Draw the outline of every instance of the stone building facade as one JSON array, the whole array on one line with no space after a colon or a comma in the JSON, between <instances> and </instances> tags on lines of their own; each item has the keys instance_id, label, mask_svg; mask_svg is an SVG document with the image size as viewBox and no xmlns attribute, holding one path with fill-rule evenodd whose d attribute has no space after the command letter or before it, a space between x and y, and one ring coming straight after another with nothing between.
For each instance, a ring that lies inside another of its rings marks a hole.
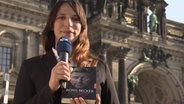
<instances>
[{"instance_id":1,"label":"stone building facade","mask_svg":"<svg viewBox=\"0 0 184 104\"><path fill-rule=\"evenodd\" d=\"M169 20L166 19L166 7L168 4L163 0L79 0L83 5L86 11L87 17L88 17L89 35L91 42L91 51L96 54L108 63L111 73L115 83L121 104L180 104L184 104L184 64L184 24ZM1 80L0 85L2 90L0 90L2 96L4 91L3 84L3 72L7 69L10 76L9 87L9 100L10 104L13 98L17 75L18 75L22 60L44 53L40 39L40 33L45 25L47 14L48 16L49 9L54 3L49 0L0 0L0 69L1 73L0 76ZM152 11L156 9L156 15L158 20L157 29L153 32L149 32L149 11ZM138 79L136 83L131 82L130 77L135 75ZM135 87L131 85L136 84Z\"/></svg>"},{"instance_id":2,"label":"stone building facade","mask_svg":"<svg viewBox=\"0 0 184 104\"><path fill-rule=\"evenodd\" d=\"M42 2L37 0L1 0L0 3L0 56L0 88L1 88L0 92L1 100L4 100L3 97L7 92L8 94L10 104L11 103L13 99L14 95L14 92L16 81L22 61L25 59L41 54L43 54L43 51L40 40L40 34L42 30L46 20L46 17L48 13L48 7L46 2ZM5 78L5 76L4 72L9 72L9 92L5 91L5 87L3 82Z\"/></svg>"}]
</instances>

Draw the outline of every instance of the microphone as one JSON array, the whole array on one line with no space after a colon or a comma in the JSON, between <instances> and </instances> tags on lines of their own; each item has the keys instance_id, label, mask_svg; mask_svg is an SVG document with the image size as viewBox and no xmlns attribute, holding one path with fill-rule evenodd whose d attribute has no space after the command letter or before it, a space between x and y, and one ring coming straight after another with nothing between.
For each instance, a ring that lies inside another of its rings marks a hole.
<instances>
[{"instance_id":1,"label":"microphone","mask_svg":"<svg viewBox=\"0 0 184 104\"><path fill-rule=\"evenodd\" d=\"M69 60L69 56L71 53L72 49L72 45L70 39L67 37L62 37L58 40L57 47L57 52L59 56L59 61L65 61L67 64ZM64 80L60 80L60 85L61 83L62 87L66 89L66 81Z\"/></svg>"}]
</instances>

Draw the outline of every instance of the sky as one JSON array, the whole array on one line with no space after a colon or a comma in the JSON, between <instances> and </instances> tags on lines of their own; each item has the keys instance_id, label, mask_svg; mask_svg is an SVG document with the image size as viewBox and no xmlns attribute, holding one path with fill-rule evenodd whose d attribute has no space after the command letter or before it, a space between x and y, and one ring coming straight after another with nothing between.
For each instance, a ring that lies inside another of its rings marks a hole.
<instances>
[{"instance_id":1,"label":"sky","mask_svg":"<svg viewBox=\"0 0 184 104\"><path fill-rule=\"evenodd\" d=\"M183 12L184 8L184 4L183 6L184 2L184 0L165 0L166 2L167 4L168 2L168 6L166 8L166 15L167 19L172 20L178 22L180 22L184 23L184 10Z\"/></svg>"}]
</instances>

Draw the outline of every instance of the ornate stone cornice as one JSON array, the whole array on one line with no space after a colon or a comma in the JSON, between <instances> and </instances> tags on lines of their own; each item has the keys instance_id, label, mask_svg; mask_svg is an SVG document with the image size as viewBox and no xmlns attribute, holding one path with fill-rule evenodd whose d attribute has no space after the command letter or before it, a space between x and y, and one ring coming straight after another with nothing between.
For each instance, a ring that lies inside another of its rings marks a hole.
<instances>
[{"instance_id":1,"label":"ornate stone cornice","mask_svg":"<svg viewBox=\"0 0 184 104\"><path fill-rule=\"evenodd\" d=\"M105 43L101 43L99 42L97 43L92 45L91 47L93 52L99 55L107 54L106 53L106 52L110 46L110 44Z\"/></svg>"},{"instance_id":2,"label":"ornate stone cornice","mask_svg":"<svg viewBox=\"0 0 184 104\"><path fill-rule=\"evenodd\" d=\"M109 43L113 46L122 46L126 45L127 39L130 36L134 34L138 34L136 32L136 28L130 25L123 24L119 24L117 21L113 21L113 20L107 17L100 16L96 18L95 18L91 24L89 24L89 36L92 44L96 42L100 42ZM123 43L125 44L122 44Z\"/></svg>"},{"instance_id":3,"label":"ornate stone cornice","mask_svg":"<svg viewBox=\"0 0 184 104\"><path fill-rule=\"evenodd\" d=\"M172 46L166 43L158 42L151 41L149 40L145 40L141 38L136 37L132 38L132 37L128 39L128 43L127 43L130 48L131 46L131 50L130 53L139 54L140 54L143 49L143 48L148 47L150 47L154 45L161 47L163 51L172 55L172 57L168 59L170 61L182 64L184 61L184 50L180 48Z\"/></svg>"},{"instance_id":4,"label":"ornate stone cornice","mask_svg":"<svg viewBox=\"0 0 184 104\"><path fill-rule=\"evenodd\" d=\"M125 23L121 24L116 20L115 20L104 15L99 15L95 18L94 18L91 20L89 22L90 25L95 27L95 26L99 27L103 27L110 30L114 30L121 33L126 33L130 35L131 34L135 34L137 29L135 26L129 25Z\"/></svg>"},{"instance_id":5,"label":"ornate stone cornice","mask_svg":"<svg viewBox=\"0 0 184 104\"><path fill-rule=\"evenodd\" d=\"M36 31L40 31L43 27L45 24L48 11L45 11L47 10L41 12L41 11L35 9L31 9L20 7L10 3L8 4L5 2L1 1L0 4L0 17L1 25L12 26L10 27L14 26L15 28L26 29L24 28Z\"/></svg>"},{"instance_id":6,"label":"ornate stone cornice","mask_svg":"<svg viewBox=\"0 0 184 104\"><path fill-rule=\"evenodd\" d=\"M118 60L126 57L128 53L130 50L130 48L124 47L111 47L108 52L108 56L110 56L110 59Z\"/></svg>"},{"instance_id":7,"label":"ornate stone cornice","mask_svg":"<svg viewBox=\"0 0 184 104\"><path fill-rule=\"evenodd\" d=\"M181 39L184 41L184 32L183 27L184 29L184 24L183 23L179 23L171 20L167 20L167 26L166 24L167 28L167 32L169 36L173 36Z\"/></svg>"},{"instance_id":8,"label":"ornate stone cornice","mask_svg":"<svg viewBox=\"0 0 184 104\"><path fill-rule=\"evenodd\" d=\"M10 9L13 5L13 7L20 8L24 8L26 10L38 12L42 13L45 12L45 14L48 9L48 2L47 4L46 0L45 1L43 0L1 0L0 3L5 5L9 7Z\"/></svg>"}]
</instances>

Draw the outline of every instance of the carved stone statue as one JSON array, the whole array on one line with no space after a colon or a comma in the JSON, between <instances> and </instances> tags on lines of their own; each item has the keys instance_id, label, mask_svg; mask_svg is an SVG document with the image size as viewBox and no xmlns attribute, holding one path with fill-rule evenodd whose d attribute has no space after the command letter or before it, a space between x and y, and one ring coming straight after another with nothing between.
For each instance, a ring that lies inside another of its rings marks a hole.
<instances>
[{"instance_id":1,"label":"carved stone statue","mask_svg":"<svg viewBox=\"0 0 184 104\"><path fill-rule=\"evenodd\" d=\"M156 11L154 9L152 13L149 17L149 25L150 33L155 32L157 32L158 21L157 17L155 13Z\"/></svg>"},{"instance_id":2,"label":"carved stone statue","mask_svg":"<svg viewBox=\"0 0 184 104\"><path fill-rule=\"evenodd\" d=\"M170 55L172 54L165 53L161 48L156 46L152 46L151 48L144 48L142 52L143 52L143 58L139 59L142 61L149 62L152 64L153 68L155 68L160 65L163 65L168 68L169 67L167 63L167 59L172 56Z\"/></svg>"}]
</instances>

